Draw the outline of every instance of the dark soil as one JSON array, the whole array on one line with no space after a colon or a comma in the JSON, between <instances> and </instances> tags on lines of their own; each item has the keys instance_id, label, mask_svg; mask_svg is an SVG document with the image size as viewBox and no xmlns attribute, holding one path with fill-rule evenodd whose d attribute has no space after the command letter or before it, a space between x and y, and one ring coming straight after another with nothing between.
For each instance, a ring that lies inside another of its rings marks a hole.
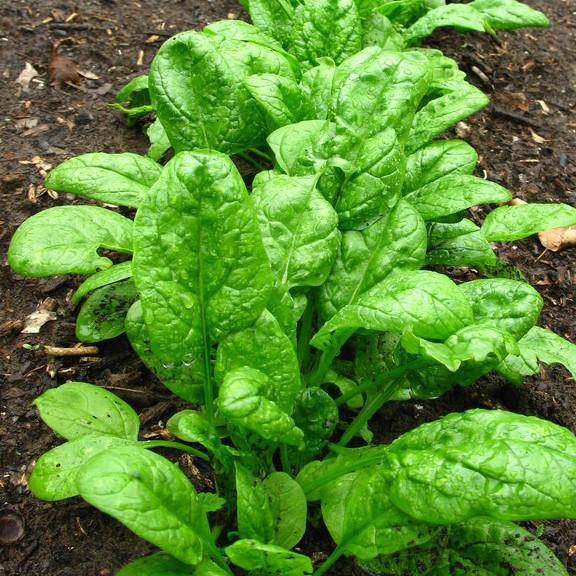
<instances>
[{"instance_id":1,"label":"dark soil","mask_svg":"<svg viewBox=\"0 0 576 576\"><path fill-rule=\"evenodd\" d=\"M74 313L68 301L79 280L71 277L39 280L17 278L4 262L8 242L16 227L28 216L46 207L75 201L71 196L52 197L41 187L45 171L67 158L88 151L145 151L146 140L107 105L117 90L131 77L145 72L154 53L164 38L182 29L201 28L206 22L241 14L235 0L45 0L0 2L0 43L2 116L0 120L0 236L3 257L0 269L0 342L2 475L0 479L0 539L23 536L0 550L0 576L108 576L129 560L150 551L151 547L114 521L76 499L54 504L37 501L28 491L26 480L35 459L58 441L40 421L30 402L46 389L68 380L88 381L111 388L141 412L144 432L152 438L178 404L139 363L122 337L101 346L98 357L50 360L42 345L74 346ZM526 201L560 201L576 205L574 178L576 174L576 90L576 33L574 0L531 0L551 17L552 29L499 34L498 38L442 32L431 42L459 60L473 82L492 95L492 106L458 127L458 132L476 147L481 157L479 169ZM563 369L550 366L520 389L495 378L484 380L471 389L455 391L437 401L393 404L384 410L375 425L378 441L386 441L416 425L450 412L475 407L500 407L549 419L576 431L576 384ZM574 268L576 251L545 252L536 237L503 247L500 253L538 288L546 302L541 324L576 342ZM543 538L567 565L572 575L576 572L576 521L546 522ZM49 85L48 70L50 47L60 41L59 51L77 63L80 71L88 74L77 87L65 85L58 89ZM46 324L39 334L21 334L22 323L44 300L59 318ZM28 61L39 73L26 92L15 82ZM325 534L312 534L305 547L327 553L331 545ZM182 462L200 488L207 488L209 480L186 458Z\"/></svg>"}]
</instances>

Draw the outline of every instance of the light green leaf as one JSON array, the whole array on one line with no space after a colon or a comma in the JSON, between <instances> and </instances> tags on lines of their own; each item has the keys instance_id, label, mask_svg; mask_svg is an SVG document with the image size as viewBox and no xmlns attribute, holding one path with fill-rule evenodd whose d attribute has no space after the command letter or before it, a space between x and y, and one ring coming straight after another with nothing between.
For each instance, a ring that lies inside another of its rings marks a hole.
<instances>
[{"instance_id":1,"label":"light green leaf","mask_svg":"<svg viewBox=\"0 0 576 576\"><path fill-rule=\"evenodd\" d=\"M356 382L346 377L339 374L333 370L329 370L325 379L327 383L335 385L343 396L356 390L357 386ZM363 405L363 398L362 394L357 394L346 403L347 406L352 409L360 409Z\"/></svg>"},{"instance_id":2,"label":"light green leaf","mask_svg":"<svg viewBox=\"0 0 576 576\"><path fill-rule=\"evenodd\" d=\"M393 274L360 296L355 303L344 307L322 327L312 340L313 345L322 348L329 342L331 332L346 328L362 328L370 330L400 332L410 327L417 336L434 339L445 339L458 330L473 322L472 310L468 301L455 284L446 276L431 271L406 271Z\"/></svg>"},{"instance_id":3,"label":"light green leaf","mask_svg":"<svg viewBox=\"0 0 576 576\"><path fill-rule=\"evenodd\" d=\"M512 198L511 193L503 187L495 183L474 176L460 175L449 175L434 181L405 196L406 200L413 204L425 220L432 220L453 214L479 204L506 202Z\"/></svg>"},{"instance_id":4,"label":"light green leaf","mask_svg":"<svg viewBox=\"0 0 576 576\"><path fill-rule=\"evenodd\" d=\"M335 259L340 240L337 213L316 188L316 179L312 177L291 177L280 175L254 190L252 195L264 244L274 272L279 283L290 287L299 286L317 286L322 284L328 275Z\"/></svg>"},{"instance_id":5,"label":"light green leaf","mask_svg":"<svg viewBox=\"0 0 576 576\"><path fill-rule=\"evenodd\" d=\"M267 493L262 483L247 469L236 462L236 475L237 515L238 533L241 538L257 539L263 542L272 542L274 535L274 529L275 517L270 506Z\"/></svg>"},{"instance_id":6,"label":"light green leaf","mask_svg":"<svg viewBox=\"0 0 576 576\"><path fill-rule=\"evenodd\" d=\"M171 145L167 134L160 120L157 118L153 123L148 126L146 133L150 142L150 146L147 153L147 156L158 162L162 157L171 147Z\"/></svg>"},{"instance_id":7,"label":"light green leaf","mask_svg":"<svg viewBox=\"0 0 576 576\"><path fill-rule=\"evenodd\" d=\"M273 472L263 481L262 485L268 500L268 504L274 518L273 529L273 537L269 543L289 549L297 545L304 535L306 530L307 508L306 498L299 484L286 473L282 472Z\"/></svg>"},{"instance_id":8,"label":"light green leaf","mask_svg":"<svg viewBox=\"0 0 576 576\"><path fill-rule=\"evenodd\" d=\"M477 280L460 284L458 288L472 308L476 324L481 324L494 327L508 332L519 340L536 323L543 305L543 301L539 293L527 283L514 280L499 278Z\"/></svg>"},{"instance_id":9,"label":"light green leaf","mask_svg":"<svg viewBox=\"0 0 576 576\"><path fill-rule=\"evenodd\" d=\"M166 423L166 427L171 434L185 441L198 443L206 447L212 452L218 452L221 448L221 441L217 429L207 419L202 413L192 410L183 410L173 415Z\"/></svg>"},{"instance_id":10,"label":"light green leaf","mask_svg":"<svg viewBox=\"0 0 576 576\"><path fill-rule=\"evenodd\" d=\"M127 261L112 266L104 271L97 272L85 280L79 287L73 295L71 302L77 305L85 295L99 288L119 282L131 278L132 274L132 265L131 261Z\"/></svg>"},{"instance_id":11,"label":"light green leaf","mask_svg":"<svg viewBox=\"0 0 576 576\"><path fill-rule=\"evenodd\" d=\"M512 206L504 206L494 209L485 219L481 229L487 241L512 241L527 237L538 232L554 228L576 225L576 208L565 204L543 204L532 203Z\"/></svg>"},{"instance_id":12,"label":"light green leaf","mask_svg":"<svg viewBox=\"0 0 576 576\"><path fill-rule=\"evenodd\" d=\"M293 418L297 426L304 431L308 442L312 443L328 439L334 431L339 420L339 415L337 405L329 394L320 388L312 386L305 389L301 392L295 403Z\"/></svg>"},{"instance_id":13,"label":"light green leaf","mask_svg":"<svg viewBox=\"0 0 576 576\"><path fill-rule=\"evenodd\" d=\"M394 129L388 129L364 141L349 160L353 163L353 173L347 178L338 195L335 205L339 220L339 226L341 230L360 229L391 210L398 201L400 194L404 169L404 154Z\"/></svg>"},{"instance_id":14,"label":"light green leaf","mask_svg":"<svg viewBox=\"0 0 576 576\"><path fill-rule=\"evenodd\" d=\"M135 222L135 250L133 264L134 280L140 294L144 318L148 327L152 351L164 361L178 365L183 362L202 365L212 343L235 331L247 328L260 316L270 295L273 281L252 204L240 175L229 158L216 152L200 151L180 153L166 165L159 181L139 210Z\"/></svg>"},{"instance_id":15,"label":"light green leaf","mask_svg":"<svg viewBox=\"0 0 576 576\"><path fill-rule=\"evenodd\" d=\"M323 120L309 120L290 125L277 129L268 136L268 143L274 154L276 161L282 170L291 176L302 176L314 174L326 164L329 155L321 148L330 131L330 124Z\"/></svg>"},{"instance_id":16,"label":"light green leaf","mask_svg":"<svg viewBox=\"0 0 576 576\"><path fill-rule=\"evenodd\" d=\"M149 330L145 323L140 301L134 303L128 311L125 321L126 332L131 345L143 362L171 392L191 403L198 403L203 400L202 369L199 362L165 362L152 351Z\"/></svg>"},{"instance_id":17,"label":"light green leaf","mask_svg":"<svg viewBox=\"0 0 576 576\"><path fill-rule=\"evenodd\" d=\"M271 442L296 446L301 446L305 435L295 424L292 418L275 403L268 399L271 388L270 380L262 373L252 368L240 368L227 373L220 387L218 399L218 405L221 415L232 424L248 430Z\"/></svg>"},{"instance_id":18,"label":"light green leaf","mask_svg":"<svg viewBox=\"0 0 576 576\"><path fill-rule=\"evenodd\" d=\"M182 562L193 565L199 563L205 554L213 551L214 546L205 513L200 504L194 487L177 465L159 455L137 447L117 447L95 456L79 471L77 484L80 494L87 502L123 523L136 534L152 543Z\"/></svg>"},{"instance_id":19,"label":"light green leaf","mask_svg":"<svg viewBox=\"0 0 576 576\"><path fill-rule=\"evenodd\" d=\"M362 45L362 38L361 21L354 0L305 0L296 8L293 22L291 44L291 51L298 59L306 70L315 66L321 57L331 57L337 65L361 49Z\"/></svg>"},{"instance_id":20,"label":"light green leaf","mask_svg":"<svg viewBox=\"0 0 576 576\"><path fill-rule=\"evenodd\" d=\"M401 33L397 31L390 19L378 12L373 12L363 17L363 47L372 46L378 46L384 49L391 50L403 50L405 47L405 42Z\"/></svg>"},{"instance_id":21,"label":"light green leaf","mask_svg":"<svg viewBox=\"0 0 576 576\"><path fill-rule=\"evenodd\" d=\"M519 354L512 355L506 358L503 363L498 367L498 371L514 383L521 383L522 377L538 373L539 369L538 361L547 364L561 364L566 367L574 378L576 378L576 345L548 330L535 326L533 326L519 342Z\"/></svg>"},{"instance_id":22,"label":"light green leaf","mask_svg":"<svg viewBox=\"0 0 576 576\"><path fill-rule=\"evenodd\" d=\"M252 22L259 28L280 42L282 45L287 46L289 42L294 14L294 9L289 0L249 0L249 11Z\"/></svg>"},{"instance_id":23,"label":"light green leaf","mask_svg":"<svg viewBox=\"0 0 576 576\"><path fill-rule=\"evenodd\" d=\"M165 553L158 553L140 558L123 567L117 574L117 576L189 576L196 575L199 571L200 566L208 561L203 561L200 565L196 567L185 564ZM215 576L220 574L220 572L216 572Z\"/></svg>"},{"instance_id":24,"label":"light green leaf","mask_svg":"<svg viewBox=\"0 0 576 576\"><path fill-rule=\"evenodd\" d=\"M479 11L488 22L491 28L495 30L500 29L514 29L526 27L548 27L550 23L548 19L543 13L532 8L526 4L515 0L475 0L468 5Z\"/></svg>"},{"instance_id":25,"label":"light green leaf","mask_svg":"<svg viewBox=\"0 0 576 576\"><path fill-rule=\"evenodd\" d=\"M125 332L125 320L128 310L137 299L138 294L132 280L125 280L99 288L83 303L76 320L76 336L80 341L91 343L115 338Z\"/></svg>"},{"instance_id":26,"label":"light green leaf","mask_svg":"<svg viewBox=\"0 0 576 576\"><path fill-rule=\"evenodd\" d=\"M430 35L437 28L450 26L465 30L470 30L480 32L486 31L485 23L483 15L470 4L464 4L456 3L437 7L428 12L407 29L405 33L405 41L409 44L416 44L422 39Z\"/></svg>"},{"instance_id":27,"label":"light green leaf","mask_svg":"<svg viewBox=\"0 0 576 576\"><path fill-rule=\"evenodd\" d=\"M159 178L162 168L159 164L150 158L131 153L112 154L100 153L89 153L72 158L60 164L49 173L45 181L46 188L60 192L64 192L86 197L110 204L135 207L139 206L142 197L146 195L151 187Z\"/></svg>"},{"instance_id":28,"label":"light green leaf","mask_svg":"<svg viewBox=\"0 0 576 576\"><path fill-rule=\"evenodd\" d=\"M185 32L176 35L163 44L152 63L150 71L150 92L158 116L168 135L170 142L176 151L207 148L233 153L261 145L265 140L266 122L257 102L251 96L243 82L245 78L253 74L268 73L276 74L290 78L294 75L292 61L273 44L269 46L262 42L263 34L256 29L257 41L253 40L253 34L246 33L246 23L241 30L236 30L236 34Z\"/></svg>"},{"instance_id":29,"label":"light green leaf","mask_svg":"<svg viewBox=\"0 0 576 576\"><path fill-rule=\"evenodd\" d=\"M283 410L289 412L296 396L301 388L300 373L298 361L295 350L289 338L284 332L276 318L266 310L252 326L234 333L223 339L218 347L215 371L217 379L222 380L229 371L246 366L256 368L270 379L269 399L273 401Z\"/></svg>"},{"instance_id":30,"label":"light green leaf","mask_svg":"<svg viewBox=\"0 0 576 576\"><path fill-rule=\"evenodd\" d=\"M78 470L91 458L102 452L106 451L112 447L135 444L136 442L112 436L85 435L58 446L44 453L37 461L28 481L28 485L32 493L39 499L50 501L56 501L73 497L79 494L76 484Z\"/></svg>"},{"instance_id":31,"label":"light green leaf","mask_svg":"<svg viewBox=\"0 0 576 576\"><path fill-rule=\"evenodd\" d=\"M306 556L292 552L281 547L269 544L263 544L254 540L239 540L225 549L227 555L234 564L245 570L260 572L261 571L265 574L282 574L286 576L302 576L306 574L311 574L313 570L311 560Z\"/></svg>"},{"instance_id":32,"label":"light green leaf","mask_svg":"<svg viewBox=\"0 0 576 576\"><path fill-rule=\"evenodd\" d=\"M408 202L400 201L387 217L382 218L363 231L347 231L343 233L340 249L330 275L320 289L319 298L319 308L323 318L329 318L346 305L352 303L365 292L381 281L394 270L408 269L419 269L423 264L426 251L426 231L424 222L419 214Z\"/></svg>"},{"instance_id":33,"label":"light green leaf","mask_svg":"<svg viewBox=\"0 0 576 576\"><path fill-rule=\"evenodd\" d=\"M43 421L58 434L68 440L73 440L87 435L100 434L131 440L137 439L140 423L138 416L128 404L112 393L98 386L81 382L69 382L60 386L48 390L34 400Z\"/></svg>"},{"instance_id":34,"label":"light green leaf","mask_svg":"<svg viewBox=\"0 0 576 576\"><path fill-rule=\"evenodd\" d=\"M330 110L330 103L333 91L333 81L336 68L334 61L330 58L317 58L318 65L308 70L303 74L300 86L311 107L311 117L319 119L328 119Z\"/></svg>"},{"instance_id":35,"label":"light green leaf","mask_svg":"<svg viewBox=\"0 0 576 576\"><path fill-rule=\"evenodd\" d=\"M431 141L445 130L485 107L489 102L488 97L476 87L464 81L449 81L444 83L445 94L432 100L423 106L416 114L413 121L406 148L407 153L412 153ZM465 6L461 4L452 4L448 6Z\"/></svg>"},{"instance_id":36,"label":"light green leaf","mask_svg":"<svg viewBox=\"0 0 576 576\"><path fill-rule=\"evenodd\" d=\"M250 93L260 105L267 118L270 131L299 121L305 116L306 108L301 91L295 80L272 74L258 74L247 77L244 82Z\"/></svg>"},{"instance_id":37,"label":"light green leaf","mask_svg":"<svg viewBox=\"0 0 576 576\"><path fill-rule=\"evenodd\" d=\"M110 259L99 254L98 250L103 248L119 252L131 253L133 224L131 220L112 211L94 206L57 206L38 213L26 220L17 230L12 239L8 252L8 262L15 272L26 276L41 277L64 274L92 274L99 270L108 268L113 264Z\"/></svg>"},{"instance_id":38,"label":"light green leaf","mask_svg":"<svg viewBox=\"0 0 576 576\"><path fill-rule=\"evenodd\" d=\"M491 266L497 263L498 259L490 244L484 237L479 228L471 220L464 219L457 223L431 223L429 230L429 247L426 257L426 263L430 265L471 266Z\"/></svg>"},{"instance_id":39,"label":"light green leaf","mask_svg":"<svg viewBox=\"0 0 576 576\"><path fill-rule=\"evenodd\" d=\"M148 92L148 75L141 75L133 78L118 92L115 98L115 102L119 103L124 102L128 100L133 96L139 92Z\"/></svg>"},{"instance_id":40,"label":"light green leaf","mask_svg":"<svg viewBox=\"0 0 576 576\"><path fill-rule=\"evenodd\" d=\"M471 175L476 167L478 156L474 148L464 141L460 140L438 140L430 143L408 156L402 193L407 194L415 191L432 182L449 175Z\"/></svg>"}]
</instances>

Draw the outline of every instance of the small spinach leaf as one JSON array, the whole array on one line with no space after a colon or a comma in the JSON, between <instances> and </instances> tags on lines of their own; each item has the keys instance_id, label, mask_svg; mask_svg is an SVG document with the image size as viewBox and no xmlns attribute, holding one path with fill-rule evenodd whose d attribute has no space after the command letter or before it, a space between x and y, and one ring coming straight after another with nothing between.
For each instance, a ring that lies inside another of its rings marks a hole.
<instances>
[{"instance_id":1,"label":"small spinach leaf","mask_svg":"<svg viewBox=\"0 0 576 576\"><path fill-rule=\"evenodd\" d=\"M81 284L72 297L72 304L78 304L84 296L93 291L99 288L119 282L131 278L132 274L132 266L131 261L127 261L112 266L104 271L97 272L88 278Z\"/></svg>"}]
</instances>

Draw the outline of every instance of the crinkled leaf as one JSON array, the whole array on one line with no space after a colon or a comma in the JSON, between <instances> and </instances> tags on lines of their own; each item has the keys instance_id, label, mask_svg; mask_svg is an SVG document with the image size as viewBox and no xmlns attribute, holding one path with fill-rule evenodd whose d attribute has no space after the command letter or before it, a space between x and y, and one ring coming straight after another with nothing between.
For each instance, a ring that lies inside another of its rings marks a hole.
<instances>
[{"instance_id":1,"label":"crinkled leaf","mask_svg":"<svg viewBox=\"0 0 576 576\"><path fill-rule=\"evenodd\" d=\"M272 387L269 379L263 373L251 368L238 368L227 373L220 387L218 399L218 405L221 415L232 424L250 431L269 441L281 444L300 446L304 438L304 434L295 424L292 418L274 402L268 399Z\"/></svg>"},{"instance_id":2,"label":"crinkled leaf","mask_svg":"<svg viewBox=\"0 0 576 576\"><path fill-rule=\"evenodd\" d=\"M305 115L306 108L300 88L294 79L272 74L256 74L248 77L244 82L250 93L260 105L268 120L269 131L280 127L300 121Z\"/></svg>"},{"instance_id":3,"label":"crinkled leaf","mask_svg":"<svg viewBox=\"0 0 576 576\"><path fill-rule=\"evenodd\" d=\"M532 8L526 4L515 0L475 0L469 4L483 15L492 29L513 29L527 27L545 27L549 26L549 20L543 13Z\"/></svg>"},{"instance_id":4,"label":"crinkled leaf","mask_svg":"<svg viewBox=\"0 0 576 576\"><path fill-rule=\"evenodd\" d=\"M426 251L426 231L424 222L418 212L408 202L400 201L387 217L382 218L363 231L347 231L343 233L339 252L329 277L320 289L319 306L322 316L327 319L332 316L345 305L353 303L359 296L381 281L394 270L403 269L417 269L423 265Z\"/></svg>"},{"instance_id":5,"label":"crinkled leaf","mask_svg":"<svg viewBox=\"0 0 576 576\"><path fill-rule=\"evenodd\" d=\"M473 322L472 310L467 299L455 284L446 276L431 271L406 271L393 274L360 296L355 303L344 307L322 327L312 340L313 345L322 348L329 342L331 332L346 328L364 328L369 330L401 332L410 327L416 335L426 338L443 339L467 325Z\"/></svg>"},{"instance_id":6,"label":"crinkled leaf","mask_svg":"<svg viewBox=\"0 0 576 576\"><path fill-rule=\"evenodd\" d=\"M324 282L329 273L335 258L340 239L338 228L338 216L330 204L316 188L316 179L312 177L291 177L280 175L254 190L252 195L264 244L274 272L280 284L291 286L318 286Z\"/></svg>"},{"instance_id":7,"label":"crinkled leaf","mask_svg":"<svg viewBox=\"0 0 576 576\"><path fill-rule=\"evenodd\" d=\"M252 326L232 334L223 339L218 347L215 371L217 379L223 379L229 371L246 366L258 369L269 378L271 387L268 397L282 409L289 412L293 404L294 399L301 388L300 374L298 360L293 346L278 321L269 311L265 310L260 317Z\"/></svg>"},{"instance_id":8,"label":"crinkled leaf","mask_svg":"<svg viewBox=\"0 0 576 576\"><path fill-rule=\"evenodd\" d=\"M99 435L86 435L58 446L41 455L36 463L28 481L28 485L33 494L38 498L49 501L56 501L77 496L79 493L76 486L77 471L91 458L113 447L124 445L134 444L134 441L124 439L113 436Z\"/></svg>"},{"instance_id":9,"label":"crinkled leaf","mask_svg":"<svg viewBox=\"0 0 576 576\"><path fill-rule=\"evenodd\" d=\"M511 381L520 384L523 377L539 373L539 362L550 364L558 363L564 365L570 372L573 378L576 378L576 345L566 340L560 336L548 330L535 326L533 326L519 342L519 354L508 356L498 368L498 371Z\"/></svg>"},{"instance_id":10,"label":"crinkled leaf","mask_svg":"<svg viewBox=\"0 0 576 576\"><path fill-rule=\"evenodd\" d=\"M245 570L259 572L266 574L282 574L286 576L302 576L313 573L312 561L306 556L288 550L279 546L268 544L263 544L254 540L239 540L225 549L227 555L234 564Z\"/></svg>"},{"instance_id":11,"label":"crinkled leaf","mask_svg":"<svg viewBox=\"0 0 576 576\"><path fill-rule=\"evenodd\" d=\"M128 404L112 393L98 386L81 382L69 382L55 388L49 389L33 401L43 421L58 434L68 440L72 440L89 435L98 434L133 440L137 439L140 423L138 416Z\"/></svg>"},{"instance_id":12,"label":"crinkled leaf","mask_svg":"<svg viewBox=\"0 0 576 576\"><path fill-rule=\"evenodd\" d=\"M422 546L409 548L395 555L389 556L381 556L373 560L361 563L363 569L374 575L399 576L409 574L413 576L442 576L458 574L465 569L468 576L497 576L505 574L514 574L518 576L567 576L566 569L550 550L530 532L510 522L478 517L441 531L439 535Z\"/></svg>"},{"instance_id":13,"label":"crinkled leaf","mask_svg":"<svg viewBox=\"0 0 576 576\"><path fill-rule=\"evenodd\" d=\"M274 528L275 518L269 503L267 493L262 483L247 469L236 462L236 477L237 515L238 533L241 538L256 539L263 542L272 542L274 535Z\"/></svg>"},{"instance_id":14,"label":"crinkled leaf","mask_svg":"<svg viewBox=\"0 0 576 576\"><path fill-rule=\"evenodd\" d=\"M457 223L432 223L429 228L429 247L426 257L426 263L430 265L471 266L491 266L497 263L498 259L491 246L477 226L470 220L464 219Z\"/></svg>"},{"instance_id":15,"label":"crinkled leaf","mask_svg":"<svg viewBox=\"0 0 576 576\"><path fill-rule=\"evenodd\" d=\"M483 108L489 103L488 97L476 87L464 81L450 81L446 83L445 94L432 100L423 106L416 114L413 121L407 144L406 151L412 153L431 141L445 130ZM449 6L465 6L460 4L453 4Z\"/></svg>"},{"instance_id":16,"label":"crinkled leaf","mask_svg":"<svg viewBox=\"0 0 576 576\"><path fill-rule=\"evenodd\" d=\"M400 195L404 170L404 154L394 129L388 129L368 139L361 144L357 159L354 165L354 171L344 184L339 192L335 205L339 220L339 229L361 229L379 217L387 213L397 202Z\"/></svg>"},{"instance_id":17,"label":"crinkled leaf","mask_svg":"<svg viewBox=\"0 0 576 576\"><path fill-rule=\"evenodd\" d=\"M280 42L282 45L287 46L291 35L292 23L294 15L294 9L289 0L249 0L249 11L252 22L259 28Z\"/></svg>"},{"instance_id":18,"label":"crinkled leaf","mask_svg":"<svg viewBox=\"0 0 576 576\"><path fill-rule=\"evenodd\" d=\"M99 270L108 268L113 264L110 259L99 254L98 250L103 248L126 253L132 252L132 242L133 222L117 213L95 206L57 206L40 212L29 218L18 228L12 239L8 252L8 262L15 272L26 276L41 277L64 274L92 274Z\"/></svg>"},{"instance_id":19,"label":"crinkled leaf","mask_svg":"<svg viewBox=\"0 0 576 576\"><path fill-rule=\"evenodd\" d=\"M268 138L268 144L274 153L276 161L282 170L291 176L301 176L314 174L326 163L327 159L321 148L324 134L328 134L330 127L329 122L322 120L308 120L276 129Z\"/></svg>"},{"instance_id":20,"label":"crinkled leaf","mask_svg":"<svg viewBox=\"0 0 576 576\"><path fill-rule=\"evenodd\" d=\"M390 19L378 12L373 12L363 17L363 47L372 46L378 46L384 49L393 50L403 50L405 46L405 42L401 33L397 31Z\"/></svg>"},{"instance_id":21,"label":"crinkled leaf","mask_svg":"<svg viewBox=\"0 0 576 576\"><path fill-rule=\"evenodd\" d=\"M460 140L439 140L429 143L407 157L405 176L403 184L403 193L407 194L417 190L430 183L448 175L471 175L476 167L478 156L475 150L467 142Z\"/></svg>"},{"instance_id":22,"label":"crinkled leaf","mask_svg":"<svg viewBox=\"0 0 576 576\"><path fill-rule=\"evenodd\" d=\"M305 68L310 68L316 65L319 58L324 57L330 57L338 64L361 49L362 45L362 38L361 21L354 0L305 0L296 8L293 22L291 42L291 52L295 55Z\"/></svg>"},{"instance_id":23,"label":"crinkled leaf","mask_svg":"<svg viewBox=\"0 0 576 576\"><path fill-rule=\"evenodd\" d=\"M240 175L229 158L216 152L182 152L167 164L160 179L138 211L135 222L135 251L133 263L134 280L140 293L142 309L149 332L152 351L166 362L177 364L184 362L202 364L211 343L235 331L246 328L259 317L265 306L272 287L272 277L252 204Z\"/></svg>"},{"instance_id":24,"label":"crinkled leaf","mask_svg":"<svg viewBox=\"0 0 576 576\"><path fill-rule=\"evenodd\" d=\"M423 425L404 435L390 445L389 452L393 460L390 498L397 507L419 521L435 524L450 524L481 515L510 520L521 520L576 516L576 500L574 496L573 484L576 477L576 439L570 431L547 421L500 411L472 410L461 414L453 414L428 424Z\"/></svg>"},{"instance_id":25,"label":"crinkled leaf","mask_svg":"<svg viewBox=\"0 0 576 576\"><path fill-rule=\"evenodd\" d=\"M464 4L456 3L437 7L429 11L405 31L405 41L409 44L413 44L430 35L436 29L442 27L454 27L465 30L470 30L480 32L486 31L484 16L470 4Z\"/></svg>"},{"instance_id":26,"label":"crinkled leaf","mask_svg":"<svg viewBox=\"0 0 576 576\"><path fill-rule=\"evenodd\" d=\"M233 153L262 144L265 138L266 121L257 104L242 81L249 75L263 73L270 73L293 77L292 62L274 46L268 46L260 41L247 40L231 37L227 34L201 33L190 31L178 34L165 42L155 57L150 70L150 91L158 116L168 135L170 142L177 152L197 148L208 148Z\"/></svg>"},{"instance_id":27,"label":"crinkled leaf","mask_svg":"<svg viewBox=\"0 0 576 576\"><path fill-rule=\"evenodd\" d=\"M349 150L371 136L391 127L395 129L400 140L404 141L411 126L417 106L428 88L429 72L428 60L424 55L416 52L393 52L370 47L349 58L337 69L334 79L334 97L333 106L337 128L336 144L342 154L347 153L350 161Z\"/></svg>"},{"instance_id":28,"label":"crinkled leaf","mask_svg":"<svg viewBox=\"0 0 576 576\"><path fill-rule=\"evenodd\" d=\"M305 433L307 440L311 441L328 439L334 431L339 420L339 415L337 405L329 394L320 388L316 387L308 387L301 392L295 402L294 413L293 417L296 424Z\"/></svg>"},{"instance_id":29,"label":"crinkled leaf","mask_svg":"<svg viewBox=\"0 0 576 576\"><path fill-rule=\"evenodd\" d=\"M81 307L76 320L76 336L80 341L92 343L115 338L125 332L125 319L128 311L139 296L132 280L125 280L99 288L90 295Z\"/></svg>"},{"instance_id":30,"label":"crinkled leaf","mask_svg":"<svg viewBox=\"0 0 576 576\"><path fill-rule=\"evenodd\" d=\"M177 363L163 360L152 351L149 331L144 320L141 304L139 300L129 309L125 320L126 332L131 345L143 362L171 392L191 403L201 402L203 398L202 373L202 368L198 362L183 362Z\"/></svg>"},{"instance_id":31,"label":"crinkled leaf","mask_svg":"<svg viewBox=\"0 0 576 576\"><path fill-rule=\"evenodd\" d=\"M333 91L333 83L336 66L334 62L331 58L317 58L318 65L303 74L300 86L309 103L311 116L318 119L327 119L330 111L330 103Z\"/></svg>"},{"instance_id":32,"label":"crinkled leaf","mask_svg":"<svg viewBox=\"0 0 576 576\"><path fill-rule=\"evenodd\" d=\"M457 288L467 300L472 308L476 324L482 324L505 330L518 339L528 332L537 321L544 302L537 291L525 282L501 278L475 280L461 284Z\"/></svg>"},{"instance_id":33,"label":"crinkled leaf","mask_svg":"<svg viewBox=\"0 0 576 576\"><path fill-rule=\"evenodd\" d=\"M206 516L192 484L178 466L159 455L137 447L117 447L93 457L79 472L77 485L81 496L90 504L120 521L139 536L149 541L182 562L189 564L198 564L206 552L210 552L213 546Z\"/></svg>"},{"instance_id":34,"label":"crinkled leaf","mask_svg":"<svg viewBox=\"0 0 576 576\"><path fill-rule=\"evenodd\" d=\"M448 175L432 182L405 196L406 200L413 204L425 220L431 220L454 214L478 204L507 202L512 196L508 190L498 184L471 175Z\"/></svg>"},{"instance_id":35,"label":"crinkled leaf","mask_svg":"<svg viewBox=\"0 0 576 576\"><path fill-rule=\"evenodd\" d=\"M79 287L73 295L71 300L73 304L78 304L85 295L97 289L131 278L132 274L132 265L131 261L127 261L112 266L104 271L97 272L85 280Z\"/></svg>"},{"instance_id":36,"label":"crinkled leaf","mask_svg":"<svg viewBox=\"0 0 576 576\"><path fill-rule=\"evenodd\" d=\"M146 195L151 187L159 178L162 168L159 164L150 158L131 153L112 154L100 153L90 153L74 157L60 164L49 173L45 181L45 186L50 189L86 197L110 204L135 207L139 206L142 197Z\"/></svg>"},{"instance_id":37,"label":"crinkled leaf","mask_svg":"<svg viewBox=\"0 0 576 576\"><path fill-rule=\"evenodd\" d=\"M571 226L576 224L576 208L565 204L543 204L532 203L512 206L503 206L495 209L486 217L482 226L482 232L488 241L514 241L551 228Z\"/></svg>"}]
</instances>

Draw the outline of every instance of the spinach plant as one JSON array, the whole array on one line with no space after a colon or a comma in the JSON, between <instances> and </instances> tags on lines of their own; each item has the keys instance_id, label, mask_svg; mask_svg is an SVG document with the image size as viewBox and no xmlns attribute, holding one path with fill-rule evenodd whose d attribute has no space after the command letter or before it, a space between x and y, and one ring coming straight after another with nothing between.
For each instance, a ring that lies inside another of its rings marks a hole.
<instances>
[{"instance_id":1,"label":"spinach plant","mask_svg":"<svg viewBox=\"0 0 576 576\"><path fill-rule=\"evenodd\" d=\"M537 324L543 300L531 286L517 280L488 278L457 284L435 266L482 266L497 263L491 242L521 239L546 228L576 224L576 209L566 205L497 206L480 225L465 217L468 207L509 202L512 194L503 187L472 175L478 157L465 141L436 139L443 131L486 104L486 97L466 82L452 60L430 50L386 50L375 46L306 64L256 28L241 22L223 22L170 39L159 52L148 78L136 81L119 97L134 116L156 110L151 156L89 154L65 162L50 174L46 185L102 202L136 208L134 220L99 206L58 206L31 217L16 231L9 249L10 266L22 275L81 274L87 277L73 297L77 304L87 296L78 316L77 337L92 342L126 333L138 355L170 390L194 406L173 415L166 428L179 442L139 442L137 416L124 402L88 383L68 383L36 400L42 419L68 441L40 457L29 484L38 497L53 500L79 495L162 550L127 566L119 574L230 574L232 565L253 574L309 574L313 569L311 558L297 550L315 502L337 547L315 573L321 576L343 555L355 557L366 569L397 575L408 569L443 574L468 566L471 573L489 573L564 574L564 570L545 547L513 522L575 516L576 440L570 432L549 422L500 411L473 410L421 426L385 446L372 445L370 420L387 401L438 396L457 385L466 386L493 370L518 383L545 363L561 363L576 375L576 347ZM178 466L149 449L161 447L180 449L212 462L218 493L198 493ZM229 155L253 149L271 163L255 177L250 192ZM170 145L176 153L164 166L156 161ZM347 448L362 438L369 446Z\"/></svg>"}]
</instances>

